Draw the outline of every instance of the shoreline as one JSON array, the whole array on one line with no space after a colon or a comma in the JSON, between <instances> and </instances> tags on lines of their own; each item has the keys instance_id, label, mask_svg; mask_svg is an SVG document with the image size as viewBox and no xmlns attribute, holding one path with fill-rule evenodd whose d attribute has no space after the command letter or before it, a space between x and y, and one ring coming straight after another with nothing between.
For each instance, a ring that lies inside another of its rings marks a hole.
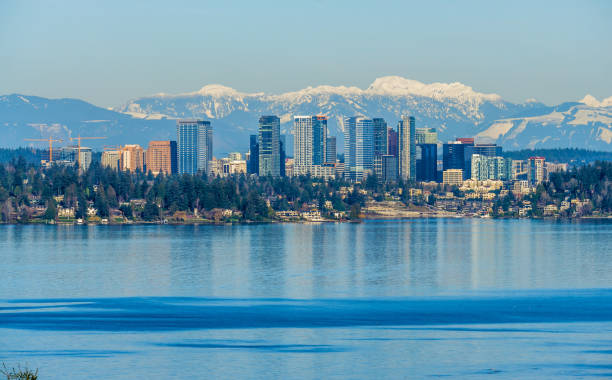
<instances>
[{"instance_id":1,"label":"shoreline","mask_svg":"<svg viewBox=\"0 0 612 380\"><path fill-rule=\"evenodd\" d=\"M69 226L119 226L142 225L157 225L180 226L194 225L211 226L230 226L264 224L315 224L338 223L362 223L368 221L402 221L412 219L478 219L501 220L534 220L565 221L569 222L578 221L597 221L612 220L612 215L602 216L585 216L573 218L563 217L507 217L509 216L498 217L445 213L435 214L415 213L419 215L367 215L357 220L351 220L347 219L341 220L330 219L318 220L276 220L220 222L206 221L181 222L171 221L164 222L158 221L134 221L118 223L116 222L112 223L90 222L78 223L75 221L56 221L52 222L38 221L23 223L16 222L14 223L0 222L0 225L46 225Z\"/></svg>"}]
</instances>

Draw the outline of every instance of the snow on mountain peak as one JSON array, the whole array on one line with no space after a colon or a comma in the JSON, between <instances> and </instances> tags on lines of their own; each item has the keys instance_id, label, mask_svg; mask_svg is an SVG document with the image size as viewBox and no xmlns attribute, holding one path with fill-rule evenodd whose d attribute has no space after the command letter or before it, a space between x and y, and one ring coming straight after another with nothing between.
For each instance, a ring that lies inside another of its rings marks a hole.
<instances>
[{"instance_id":1,"label":"snow on mountain peak","mask_svg":"<svg viewBox=\"0 0 612 380\"><path fill-rule=\"evenodd\" d=\"M298 91L289 92L278 95L273 95L269 98L274 99L292 101L303 98L303 97L321 95L335 95L348 96L359 95L363 94L363 90L356 87L335 86L323 85L314 87L310 86Z\"/></svg>"},{"instance_id":2,"label":"snow on mountain peak","mask_svg":"<svg viewBox=\"0 0 612 380\"><path fill-rule=\"evenodd\" d=\"M172 95L161 93L154 95L154 97L169 97L208 96L216 98L226 97L230 98L261 97L278 100L291 101L319 95L337 95L348 97L368 95L391 96L420 96L443 100L453 99L460 102L477 103L485 101L498 102L502 100L498 94L485 94L476 92L470 87L458 82L450 83L434 83L428 84L398 76L386 76L377 79L365 90L352 86L332 86L328 85L310 86L300 90L273 95L261 92L255 93L244 93L220 84L209 84L194 92Z\"/></svg>"},{"instance_id":3,"label":"snow on mountain peak","mask_svg":"<svg viewBox=\"0 0 612 380\"><path fill-rule=\"evenodd\" d=\"M470 87L458 82L448 83L435 83L427 84L414 80L408 79L398 76L388 76L377 78L368 88L366 92L372 94L398 96L415 95L440 99L455 98L461 100L477 100L500 101L501 97L496 94L485 94L476 92Z\"/></svg>"},{"instance_id":4,"label":"snow on mountain peak","mask_svg":"<svg viewBox=\"0 0 612 380\"><path fill-rule=\"evenodd\" d=\"M601 106L601 102L600 102L593 96L589 94L587 94L583 99L579 101L579 102L591 107L599 107Z\"/></svg>"},{"instance_id":5,"label":"snow on mountain peak","mask_svg":"<svg viewBox=\"0 0 612 380\"><path fill-rule=\"evenodd\" d=\"M197 95L217 97L230 97L243 96L247 94L241 93L230 87L218 84L210 84L206 85L191 95Z\"/></svg>"},{"instance_id":6,"label":"snow on mountain peak","mask_svg":"<svg viewBox=\"0 0 612 380\"><path fill-rule=\"evenodd\" d=\"M583 99L579 100L579 103L582 103L590 107L608 107L612 106L612 96L602 100L601 102L597 100L593 95L587 94Z\"/></svg>"}]
</instances>

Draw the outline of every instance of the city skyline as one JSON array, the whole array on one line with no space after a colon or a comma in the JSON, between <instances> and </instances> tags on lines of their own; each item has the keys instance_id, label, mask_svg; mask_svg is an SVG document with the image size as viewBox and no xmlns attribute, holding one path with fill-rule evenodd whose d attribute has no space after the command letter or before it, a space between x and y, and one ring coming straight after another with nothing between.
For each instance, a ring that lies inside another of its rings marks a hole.
<instances>
[{"instance_id":1,"label":"city skyline","mask_svg":"<svg viewBox=\"0 0 612 380\"><path fill-rule=\"evenodd\" d=\"M397 124L397 130L387 126L386 119L357 116L344 118L344 137L348 152L338 161L335 144L336 136L327 136L327 117L322 115L294 115L294 126L291 133L295 138L293 157L286 155L286 135L280 135L280 118L274 114L259 117L258 135L249 135L249 148L243 161L241 152L230 152L225 158L218 158L211 154L213 142L213 127L210 121L194 119L176 120L177 140L149 141L149 147L144 149L138 144L107 146L100 159L102 166L124 171L175 174L207 174L215 176L246 174L277 177L308 175L324 179L343 178L353 182L360 182L373 175L382 183L401 181L416 182L460 183L464 180L486 181L491 180L501 181L526 180L533 185L542 181L546 176L545 157L531 157L525 162L502 157L502 147L496 144L477 142L474 137L460 137L445 143L439 140L436 128L416 128L415 117L403 115ZM92 161L92 148L78 146L78 161L75 154L77 147L66 146L55 150L53 155L49 152L49 158L62 165L72 165L77 162L86 171ZM538 164L538 175L532 168L534 158ZM52 163L44 159L40 162L46 167ZM442 155L438 156L438 145L442 146ZM553 163L550 170L558 171Z\"/></svg>"},{"instance_id":2,"label":"city skyline","mask_svg":"<svg viewBox=\"0 0 612 380\"><path fill-rule=\"evenodd\" d=\"M610 376L611 368L605 346L612 334L612 0L420 1L286 0L164 1L0 0L0 221L0 256L3 266L0 378L154 379L159 378L299 379L476 378L578 378Z\"/></svg>"}]
</instances>

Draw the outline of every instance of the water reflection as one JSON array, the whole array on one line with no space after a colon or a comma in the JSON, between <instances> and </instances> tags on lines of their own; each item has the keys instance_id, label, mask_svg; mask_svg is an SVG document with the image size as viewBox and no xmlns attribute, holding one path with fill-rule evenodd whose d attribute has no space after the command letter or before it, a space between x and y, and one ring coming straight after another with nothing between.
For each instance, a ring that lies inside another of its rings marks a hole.
<instances>
[{"instance_id":1,"label":"water reflection","mask_svg":"<svg viewBox=\"0 0 612 380\"><path fill-rule=\"evenodd\" d=\"M358 224L278 224L225 226L0 226L0 257L3 263L4 275L0 297L143 296L268 297L308 298L401 296L476 289L509 289L610 287L612 283L612 249L612 223L560 223L544 221L512 220L419 219L403 221L374 221Z\"/></svg>"}]
</instances>

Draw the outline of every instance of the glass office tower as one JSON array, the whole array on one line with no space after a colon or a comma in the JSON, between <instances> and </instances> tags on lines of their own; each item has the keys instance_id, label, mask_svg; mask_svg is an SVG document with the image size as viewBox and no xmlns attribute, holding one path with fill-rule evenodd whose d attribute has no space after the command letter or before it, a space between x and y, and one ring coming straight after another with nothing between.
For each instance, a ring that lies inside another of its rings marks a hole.
<instances>
[{"instance_id":1,"label":"glass office tower","mask_svg":"<svg viewBox=\"0 0 612 380\"><path fill-rule=\"evenodd\" d=\"M262 116L259 120L259 132L258 136L259 154L259 176L265 176L269 175L273 177L279 177L280 175L280 119L276 116L272 115L270 116Z\"/></svg>"},{"instance_id":2,"label":"glass office tower","mask_svg":"<svg viewBox=\"0 0 612 380\"><path fill-rule=\"evenodd\" d=\"M199 172L209 173L210 165L210 161L212 161L213 147L213 130L210 122L202 120L177 120L177 138L178 170L179 174L195 174Z\"/></svg>"},{"instance_id":3,"label":"glass office tower","mask_svg":"<svg viewBox=\"0 0 612 380\"><path fill-rule=\"evenodd\" d=\"M359 117L344 118L345 148L345 176L348 180L355 181L362 181L367 174L373 172L374 158L374 145L373 120L368 118Z\"/></svg>"}]
</instances>

